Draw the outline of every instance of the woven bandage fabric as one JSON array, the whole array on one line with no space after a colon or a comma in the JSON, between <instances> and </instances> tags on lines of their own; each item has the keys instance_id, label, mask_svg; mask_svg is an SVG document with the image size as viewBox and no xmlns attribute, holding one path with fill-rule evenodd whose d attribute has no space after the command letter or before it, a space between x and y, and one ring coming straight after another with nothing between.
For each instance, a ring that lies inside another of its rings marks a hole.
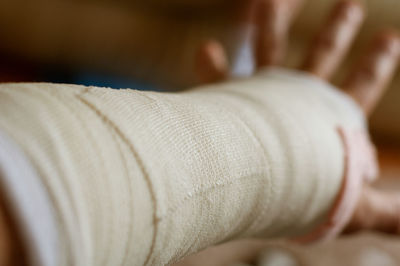
<instances>
[{"instance_id":1,"label":"woven bandage fabric","mask_svg":"<svg viewBox=\"0 0 400 266\"><path fill-rule=\"evenodd\" d=\"M294 237L306 234L324 222L337 196L343 178L344 158L343 144L337 131L338 126L351 129L365 129L365 119L357 105L337 89L316 78L300 72L278 69L266 69L252 77L196 88L186 92L176 93L143 92L129 89L114 89L60 84L36 83L0 84L0 129L18 148L34 170L46 196L36 203L33 193L27 196L32 209L47 197L53 215L30 217L24 225L43 223L42 219L54 219L57 243L56 256L57 265L168 265L187 255L214 244L242 237ZM3 167L2 183L10 192L15 190L7 179L7 167ZM11 197L10 204L17 208L25 193ZM47 265L42 254L36 254L38 265ZM17 159L7 163L8 168L18 168ZM34 248L34 239L29 244Z\"/></svg>"}]
</instances>

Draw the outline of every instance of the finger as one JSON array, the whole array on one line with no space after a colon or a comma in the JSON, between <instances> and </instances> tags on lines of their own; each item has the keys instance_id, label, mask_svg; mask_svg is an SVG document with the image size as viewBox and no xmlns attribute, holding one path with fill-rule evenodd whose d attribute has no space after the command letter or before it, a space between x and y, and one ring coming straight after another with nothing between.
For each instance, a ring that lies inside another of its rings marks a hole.
<instances>
[{"instance_id":1,"label":"finger","mask_svg":"<svg viewBox=\"0 0 400 266\"><path fill-rule=\"evenodd\" d=\"M396 234L400 233L400 194L397 194L380 191L366 186L363 190L355 212L350 222L345 231L348 232L352 232L362 230L374 230L383 232Z\"/></svg>"},{"instance_id":2,"label":"finger","mask_svg":"<svg viewBox=\"0 0 400 266\"><path fill-rule=\"evenodd\" d=\"M266 66L280 64L283 58L287 45L287 38L290 21L290 9L287 1L277 0L260 0L256 8L255 23L256 27L255 48L255 54L256 64L258 68Z\"/></svg>"},{"instance_id":3,"label":"finger","mask_svg":"<svg viewBox=\"0 0 400 266\"><path fill-rule=\"evenodd\" d=\"M365 16L365 12L363 7L359 2L351 0L344 0L339 2L335 5L324 26L320 30L310 48L307 56L301 68L302 69L311 73L324 79L329 79L335 71L348 51L351 44L360 27Z\"/></svg>"},{"instance_id":4,"label":"finger","mask_svg":"<svg viewBox=\"0 0 400 266\"><path fill-rule=\"evenodd\" d=\"M400 41L399 34L394 31L390 31L386 30L377 35L373 40L368 50L364 54L359 62L352 71L341 87L346 92L358 102L367 115L373 110L391 79L392 79L399 61L400 53Z\"/></svg>"},{"instance_id":5,"label":"finger","mask_svg":"<svg viewBox=\"0 0 400 266\"><path fill-rule=\"evenodd\" d=\"M198 50L195 59L195 73L199 82L203 83L207 83L218 82L224 80L228 77L228 63L226 54L224 49L220 43L214 40L210 40L203 43Z\"/></svg>"},{"instance_id":6,"label":"finger","mask_svg":"<svg viewBox=\"0 0 400 266\"><path fill-rule=\"evenodd\" d=\"M304 0L285 0L288 2L290 13L290 22L292 22L295 18L299 12L302 6L303 6Z\"/></svg>"}]
</instances>

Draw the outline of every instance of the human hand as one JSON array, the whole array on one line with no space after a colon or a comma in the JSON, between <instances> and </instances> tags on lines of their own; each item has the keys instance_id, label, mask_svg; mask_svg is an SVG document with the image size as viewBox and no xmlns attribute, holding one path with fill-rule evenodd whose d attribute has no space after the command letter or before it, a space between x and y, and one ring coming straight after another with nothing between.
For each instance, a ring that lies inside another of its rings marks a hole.
<instances>
[{"instance_id":1,"label":"human hand","mask_svg":"<svg viewBox=\"0 0 400 266\"><path fill-rule=\"evenodd\" d=\"M400 57L400 37L396 31L385 29L374 37L360 60L355 65L344 81L339 87L359 104L367 117L372 112L393 76ZM329 81L339 67L363 21L365 14L364 8L359 2L351 0L343 0L336 4L326 22L316 36L303 63L299 68L304 71L323 79ZM375 189L369 184L360 184L360 194L352 215L348 220L345 232L350 232L365 229L394 233L400 233L400 196ZM262 2L266 8L257 15L258 34L255 49L255 56L258 68L281 64L284 53L291 19L290 15L282 16L289 2L279 1ZM211 40L198 51L196 68L198 76L204 83L222 81L230 77L229 70L224 47L216 41ZM371 168L376 163L375 158L362 158L367 156L362 147L355 145L347 145L353 143L351 139L343 136L347 165L353 165L352 171L345 169L345 174L367 175L367 168ZM363 163L352 162L355 158ZM348 155L355 152L355 156Z\"/></svg>"}]
</instances>

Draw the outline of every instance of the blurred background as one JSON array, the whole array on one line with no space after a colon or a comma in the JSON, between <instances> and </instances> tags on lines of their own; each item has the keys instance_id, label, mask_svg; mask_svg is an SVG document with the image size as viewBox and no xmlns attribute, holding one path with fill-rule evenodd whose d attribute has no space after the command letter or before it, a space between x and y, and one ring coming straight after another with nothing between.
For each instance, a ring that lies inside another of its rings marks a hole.
<instances>
[{"instance_id":1,"label":"blurred background","mask_svg":"<svg viewBox=\"0 0 400 266\"><path fill-rule=\"evenodd\" d=\"M243 47L251 48L251 26L244 11L247 0L117 0L0 0L0 81L44 81L138 89L153 90L179 90L198 85L194 71L194 58L199 45L205 40L213 38L221 42L227 50L232 74L244 76L252 73L253 61L251 51L246 51ZM286 66L298 66L313 35L324 20L335 0L307 0L293 25ZM338 82L352 61L361 54L365 45L376 31L385 27L400 28L400 0L363 0L368 10L368 17L344 66L335 78ZM400 75L397 75L386 95L371 118L371 128L374 135L380 142L391 146L400 144Z\"/></svg>"},{"instance_id":2,"label":"blurred background","mask_svg":"<svg viewBox=\"0 0 400 266\"><path fill-rule=\"evenodd\" d=\"M196 51L203 42L211 38L220 41L227 50L232 76L248 76L255 69L252 54L252 26L246 13L246 0L60 0L0 0L0 82L53 82L160 91L170 91L183 90L200 84L194 70ZM373 137L378 146L380 161L383 166L380 180L377 185L390 189L400 189L398 176L400 176L400 75L398 74L371 119L370 124ZM335 78L335 82L339 82L353 61L363 53L363 49L376 31L388 27L400 29L400 0L365 0L364 3L368 10L368 17L344 65ZM285 65L295 67L299 65L314 34L326 17L335 0L308 0L293 23L289 51ZM348 244L346 239L333 243L342 253L330 254L337 259L331 265L337 265L340 254L348 254L347 247L363 250L363 245L379 247L390 255L394 264L361 264L365 265L400 265L400 259L396 253L400 245L398 240L369 236L364 240L356 239ZM229 254L253 254L266 244L260 243L237 245L235 252L227 248ZM184 265L202 265L195 262L187 260ZM219 251L210 253L220 258L224 252ZM216 260L214 264L206 265L220 265L229 263ZM253 251L246 253L246 246ZM362 265L349 263L344 265ZM206 255L208 259L215 257Z\"/></svg>"}]
</instances>

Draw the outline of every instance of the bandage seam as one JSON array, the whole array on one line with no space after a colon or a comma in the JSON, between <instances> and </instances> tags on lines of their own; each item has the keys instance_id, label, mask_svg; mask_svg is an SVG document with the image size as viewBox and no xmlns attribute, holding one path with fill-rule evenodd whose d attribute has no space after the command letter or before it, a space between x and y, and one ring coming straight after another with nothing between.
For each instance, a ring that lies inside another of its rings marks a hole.
<instances>
[{"instance_id":1,"label":"bandage seam","mask_svg":"<svg viewBox=\"0 0 400 266\"><path fill-rule=\"evenodd\" d=\"M146 168L140 158L136 150L125 135L119 129L108 117L99 110L91 103L83 97L86 94L90 94L90 87L87 90L78 95L78 99L98 114L98 116L102 118L104 122L112 127L115 131L127 145L134 156L137 162L145 180L148 186L152 202L153 210L153 229L154 231L149 251L144 262L146 266L150 259L154 249L156 241L158 230L158 226L159 220L157 216L157 201L154 190L153 185L146 170Z\"/></svg>"}]
</instances>

